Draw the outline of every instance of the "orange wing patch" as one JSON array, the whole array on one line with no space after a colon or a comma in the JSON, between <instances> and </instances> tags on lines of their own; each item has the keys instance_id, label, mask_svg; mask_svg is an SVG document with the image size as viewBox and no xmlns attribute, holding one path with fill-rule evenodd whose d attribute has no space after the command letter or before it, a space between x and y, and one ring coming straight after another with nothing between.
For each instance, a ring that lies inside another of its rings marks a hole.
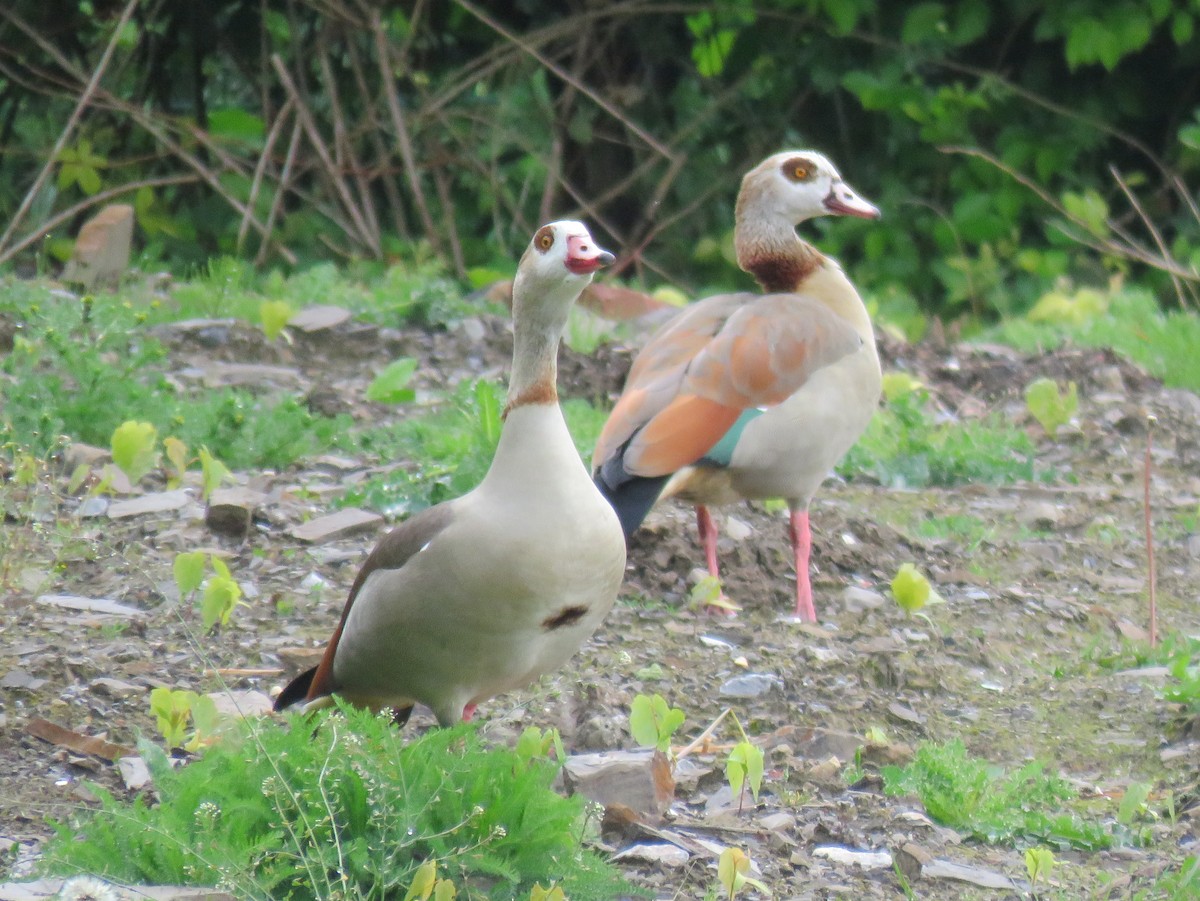
<instances>
[{"instance_id":1,"label":"orange wing patch","mask_svg":"<svg viewBox=\"0 0 1200 901\"><path fill-rule=\"evenodd\" d=\"M813 372L860 348L863 340L851 325L813 297L793 293L762 296L744 293L712 297L689 308L657 332L634 362L623 393L603 429L592 460L596 471L629 441L623 462L624 471L637 476L665 475L697 461L722 437L744 409L778 405L799 389Z\"/></svg>"},{"instance_id":2,"label":"orange wing patch","mask_svg":"<svg viewBox=\"0 0 1200 901\"><path fill-rule=\"evenodd\" d=\"M652 418L630 443L624 458L624 469L631 474L650 477L673 473L699 459L720 440L741 414L741 409L728 407L703 397L685 395L677 398L665 409Z\"/></svg>"}]
</instances>

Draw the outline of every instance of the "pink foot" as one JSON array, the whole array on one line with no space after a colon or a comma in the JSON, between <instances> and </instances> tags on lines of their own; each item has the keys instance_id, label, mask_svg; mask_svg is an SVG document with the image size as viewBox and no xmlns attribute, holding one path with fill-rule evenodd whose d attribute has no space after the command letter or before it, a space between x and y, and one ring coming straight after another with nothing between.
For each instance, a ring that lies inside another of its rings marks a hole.
<instances>
[{"instance_id":1,"label":"pink foot","mask_svg":"<svg viewBox=\"0 0 1200 901\"><path fill-rule=\"evenodd\" d=\"M477 709L477 705L473 703L469 703L463 708L462 715L462 721L467 723L471 721Z\"/></svg>"},{"instance_id":2,"label":"pink foot","mask_svg":"<svg viewBox=\"0 0 1200 901\"><path fill-rule=\"evenodd\" d=\"M797 580L795 616L805 622L816 623L816 617L810 578L811 535L808 509L791 511L789 521L789 535L793 547Z\"/></svg>"},{"instance_id":3,"label":"pink foot","mask_svg":"<svg viewBox=\"0 0 1200 901\"><path fill-rule=\"evenodd\" d=\"M720 585L719 569L717 555L718 531L714 520L706 505L696 505L696 512L698 533L704 551L707 567L712 578ZM736 616L740 608L729 599L721 588L718 598L705 604L703 608L705 613L715 616L728 617Z\"/></svg>"}]
</instances>

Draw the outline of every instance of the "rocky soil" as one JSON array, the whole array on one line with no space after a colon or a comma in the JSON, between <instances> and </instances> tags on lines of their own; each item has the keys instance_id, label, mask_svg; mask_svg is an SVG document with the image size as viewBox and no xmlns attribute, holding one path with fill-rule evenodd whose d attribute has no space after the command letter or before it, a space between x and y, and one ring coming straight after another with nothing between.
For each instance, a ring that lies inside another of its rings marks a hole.
<instances>
[{"instance_id":1,"label":"rocky soil","mask_svg":"<svg viewBox=\"0 0 1200 901\"><path fill-rule=\"evenodd\" d=\"M902 896L890 852L921 898L1006 898L1025 894L1024 849L975 843L929 820L916 800L886 797L872 775L849 787L843 775L873 727L887 737L864 751L865 768L906 758L920 741L961 737L973 753L1009 767L1046 759L1078 785L1096 819L1111 815L1130 782L1152 782L1151 808L1175 811L1150 823L1151 845L1096 853L1061 851L1046 897L1125 897L1198 848L1200 726L1159 697L1164 673L1099 665L1124 640L1145 638L1147 565L1143 519L1143 472L1148 412L1154 416L1152 496L1161 629L1200 635L1200 397L1169 389L1106 352L1071 349L1028 359L1003 348L929 344L905 346L884 340L885 366L905 369L925 381L947 413L967 418L997 409L1038 437L1038 468L1053 473L1048 483L907 490L830 480L813 506L816 626L789 622L794 587L783 514L751 505L719 511L726 593L744 608L736 618L715 617L687 606L700 557L689 510L665 504L635 538L622 599L600 632L566 669L527 692L496 698L479 711L488 733L505 742L529 724L559 727L571 752L610 752L633 747L625 722L635 694L658 692L687 713L680 743L688 743L729 706L768 756L762 798L739 812L720 765L735 733L724 725L679 763L675 801L662 823L617 823L603 838L615 853L641 843L659 847L622 856L622 867L661 898L700 898L715 882L713 846L742 845L778 898L892 898ZM248 534L234 538L209 529L195 484L149 511L66 496L66 469L50 472L36 490L4 484L6 574L0 630L0 844L22 873L49 831L45 820L90 800L89 781L126 793L120 771L93 748L67 748L41 721L125 746L154 731L147 695L153 686L269 693L312 657L330 633L356 569L383 524L372 519L339 534L302 542L292 530L329 512L345 487L387 463L330 455L285 472L241 473L245 488L261 493ZM363 400L368 377L397 355L419 356L421 389L441 390L467 375L502 375L512 346L506 322L485 316L443 332L381 330L350 322L268 345L254 329L230 323L160 329L180 383L249 382L263 389L303 393L313 407L368 418L404 414ZM170 567L177 551L219 551L248 594L230 627L202 636L197 612L177 598ZM1077 381L1081 397L1078 421L1051 442L1024 412L1021 388L1038 375ZM597 399L617 392L630 359L627 349L605 347L589 358L563 350L562 393ZM916 563L947 601L921 620L898 610L887 587L904 562ZM973 524L958 535L922 527L950 517ZM419 713L407 728L425 730L433 721ZM149 480L138 502L164 493ZM81 598L121 604L81 608Z\"/></svg>"}]
</instances>

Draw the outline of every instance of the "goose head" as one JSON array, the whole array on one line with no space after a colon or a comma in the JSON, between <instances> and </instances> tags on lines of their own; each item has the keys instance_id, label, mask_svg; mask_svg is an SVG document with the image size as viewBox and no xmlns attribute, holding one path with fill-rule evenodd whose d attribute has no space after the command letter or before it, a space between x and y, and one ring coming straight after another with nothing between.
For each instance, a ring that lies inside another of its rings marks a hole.
<instances>
[{"instance_id":1,"label":"goose head","mask_svg":"<svg viewBox=\"0 0 1200 901\"><path fill-rule=\"evenodd\" d=\"M844 215L870 219L880 218L880 210L856 193L842 178L834 165L823 154L806 150L790 150L771 155L744 176L737 204L738 222L749 216L757 220L777 219L791 227L807 219L824 215Z\"/></svg>"},{"instance_id":2,"label":"goose head","mask_svg":"<svg viewBox=\"0 0 1200 901\"><path fill-rule=\"evenodd\" d=\"M615 257L595 243L585 225L578 221L564 220L544 225L538 229L520 261L513 289L514 305L549 296L567 296L572 301L590 281L597 270L612 263Z\"/></svg>"}]
</instances>

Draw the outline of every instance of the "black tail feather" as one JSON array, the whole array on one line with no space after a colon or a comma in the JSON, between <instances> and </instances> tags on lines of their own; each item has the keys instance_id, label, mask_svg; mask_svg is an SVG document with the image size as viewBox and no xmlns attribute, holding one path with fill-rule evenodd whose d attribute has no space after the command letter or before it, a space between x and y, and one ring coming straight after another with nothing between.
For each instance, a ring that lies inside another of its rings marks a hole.
<instances>
[{"instance_id":1,"label":"black tail feather","mask_svg":"<svg viewBox=\"0 0 1200 901\"><path fill-rule=\"evenodd\" d=\"M287 685L276 699L274 705L274 711L279 712L306 699L317 669L315 666L297 676Z\"/></svg>"},{"instance_id":2,"label":"black tail feather","mask_svg":"<svg viewBox=\"0 0 1200 901\"><path fill-rule=\"evenodd\" d=\"M594 475L594 480L599 490L616 512L627 542L643 521L657 500L670 476L642 477L629 475L623 471L619 457L606 462Z\"/></svg>"}]
</instances>

